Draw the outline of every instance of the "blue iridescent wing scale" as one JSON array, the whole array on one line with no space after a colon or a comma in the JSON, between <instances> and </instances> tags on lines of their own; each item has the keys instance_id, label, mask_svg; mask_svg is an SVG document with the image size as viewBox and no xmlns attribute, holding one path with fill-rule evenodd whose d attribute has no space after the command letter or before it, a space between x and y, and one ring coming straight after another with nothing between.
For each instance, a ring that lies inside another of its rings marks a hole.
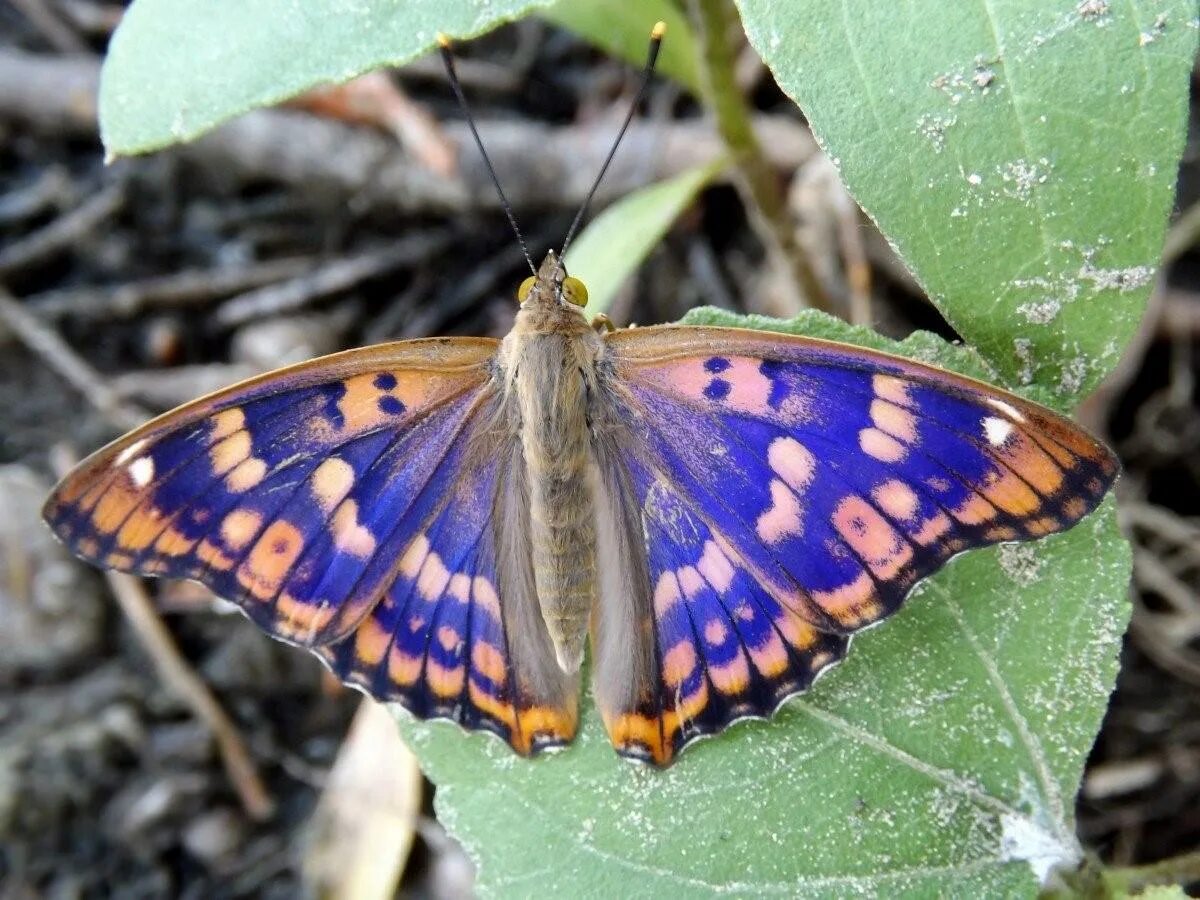
<instances>
[{"instance_id":1,"label":"blue iridescent wing scale","mask_svg":"<svg viewBox=\"0 0 1200 900\"><path fill-rule=\"evenodd\" d=\"M608 337L617 416L626 423L624 456L635 488L627 499L641 508L649 579L646 589L655 617L659 722L642 699L604 710L606 721L634 723L609 732L620 751L666 763L695 734L712 733L742 715L767 715L784 695L803 689L819 669L845 652L841 638L896 611L914 583L961 550L1065 530L1095 508L1117 474L1116 460L1106 448L1063 417L997 388L900 358L828 342L735 329L667 327L620 331ZM789 663L759 665L752 650L768 631L755 620L773 621ZM665 734L661 747L633 738L631 729Z\"/></svg>"},{"instance_id":2,"label":"blue iridescent wing scale","mask_svg":"<svg viewBox=\"0 0 1200 900\"><path fill-rule=\"evenodd\" d=\"M495 469L478 465L475 455L507 454L507 446L479 443L494 395L490 381L496 341L468 339L432 339L367 348L317 360L229 388L161 417L89 457L58 485L44 509L47 522L78 556L103 567L144 574L196 579L241 607L251 619L276 637L317 650L339 675L428 717L442 717L498 733L524 753L570 739L577 700L570 684L521 675L540 663L514 659L505 640L495 549L485 532L493 511L477 494L496 489ZM376 663L380 626L398 628L388 659L394 668L384 677ZM459 547L459 533L469 526L477 538L469 548ZM442 703L456 679L463 684L455 703ZM537 598L515 595L502 603L518 607ZM434 564L442 559L454 561L452 570ZM446 524L456 517L464 523L456 530Z\"/></svg>"}]
</instances>

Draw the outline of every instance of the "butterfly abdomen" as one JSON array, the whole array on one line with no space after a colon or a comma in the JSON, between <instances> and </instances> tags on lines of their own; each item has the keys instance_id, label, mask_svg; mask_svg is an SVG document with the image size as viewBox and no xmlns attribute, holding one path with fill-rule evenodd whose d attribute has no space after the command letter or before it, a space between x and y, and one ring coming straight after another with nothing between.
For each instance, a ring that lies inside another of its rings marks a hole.
<instances>
[{"instance_id":1,"label":"butterfly abdomen","mask_svg":"<svg viewBox=\"0 0 1200 900\"><path fill-rule=\"evenodd\" d=\"M582 329L566 328L514 335L513 358L517 363L512 385L521 414L521 435L530 492L530 540L536 590L542 615L562 670L576 672L582 661L588 625L595 595L595 520L588 471L592 459L587 404L594 381L595 342L591 332L581 321Z\"/></svg>"}]
</instances>

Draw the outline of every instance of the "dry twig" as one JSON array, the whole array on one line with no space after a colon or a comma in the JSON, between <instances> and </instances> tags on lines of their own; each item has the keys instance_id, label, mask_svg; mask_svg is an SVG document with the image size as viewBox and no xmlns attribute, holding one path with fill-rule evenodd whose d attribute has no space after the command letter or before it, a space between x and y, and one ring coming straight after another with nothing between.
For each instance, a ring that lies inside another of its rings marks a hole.
<instances>
[{"instance_id":1,"label":"dry twig","mask_svg":"<svg viewBox=\"0 0 1200 900\"><path fill-rule=\"evenodd\" d=\"M115 426L123 431L138 426L149 418L146 412L124 401L106 382L102 375L76 353L57 332L31 314L8 292L0 287L0 321L37 356L74 387Z\"/></svg>"},{"instance_id":2,"label":"dry twig","mask_svg":"<svg viewBox=\"0 0 1200 900\"><path fill-rule=\"evenodd\" d=\"M0 251L0 278L4 278L24 269L41 263L74 244L104 221L118 212L125 200L125 186L123 180L117 180L86 200L77 207L65 213L44 226Z\"/></svg>"},{"instance_id":3,"label":"dry twig","mask_svg":"<svg viewBox=\"0 0 1200 900\"><path fill-rule=\"evenodd\" d=\"M230 327L259 318L297 309L331 294L348 289L364 281L434 256L450 244L451 236L444 231L415 234L385 246L327 262L309 272L283 282L254 290L235 297L222 304L212 318L218 325Z\"/></svg>"}]
</instances>

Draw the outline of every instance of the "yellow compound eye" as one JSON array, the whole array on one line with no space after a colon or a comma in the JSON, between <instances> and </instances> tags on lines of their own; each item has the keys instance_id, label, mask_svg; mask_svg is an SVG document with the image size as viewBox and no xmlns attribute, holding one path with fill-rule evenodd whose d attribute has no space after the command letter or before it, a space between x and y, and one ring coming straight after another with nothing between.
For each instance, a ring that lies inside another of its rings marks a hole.
<instances>
[{"instance_id":1,"label":"yellow compound eye","mask_svg":"<svg viewBox=\"0 0 1200 900\"><path fill-rule=\"evenodd\" d=\"M580 279L569 276L563 281L563 295L566 300L574 305L581 307L587 306L588 298L587 288Z\"/></svg>"},{"instance_id":2,"label":"yellow compound eye","mask_svg":"<svg viewBox=\"0 0 1200 900\"><path fill-rule=\"evenodd\" d=\"M517 291L517 298L519 303L523 303L527 300L532 289L537 279L532 275L523 280Z\"/></svg>"}]
</instances>

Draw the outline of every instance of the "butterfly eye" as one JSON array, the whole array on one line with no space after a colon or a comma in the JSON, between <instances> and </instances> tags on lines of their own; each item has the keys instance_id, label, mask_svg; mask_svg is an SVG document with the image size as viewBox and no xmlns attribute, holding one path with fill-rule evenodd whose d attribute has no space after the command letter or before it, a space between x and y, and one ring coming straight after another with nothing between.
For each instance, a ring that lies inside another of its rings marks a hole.
<instances>
[{"instance_id":1,"label":"butterfly eye","mask_svg":"<svg viewBox=\"0 0 1200 900\"><path fill-rule=\"evenodd\" d=\"M588 295L587 288L580 279L569 276L563 281L563 296L569 302L577 306L584 307L588 301Z\"/></svg>"},{"instance_id":2,"label":"butterfly eye","mask_svg":"<svg viewBox=\"0 0 1200 900\"><path fill-rule=\"evenodd\" d=\"M536 276L528 276L521 284L517 292L517 298L519 303L523 303L527 300L536 281Z\"/></svg>"}]
</instances>

